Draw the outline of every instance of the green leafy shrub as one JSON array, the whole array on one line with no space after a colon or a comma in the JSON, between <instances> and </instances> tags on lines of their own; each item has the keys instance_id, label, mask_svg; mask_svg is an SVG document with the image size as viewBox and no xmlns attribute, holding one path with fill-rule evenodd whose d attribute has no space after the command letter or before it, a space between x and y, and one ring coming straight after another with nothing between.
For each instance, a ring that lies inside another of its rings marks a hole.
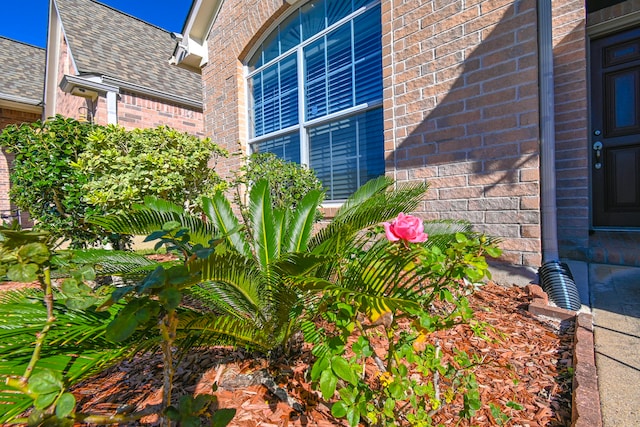
<instances>
[{"instance_id":1,"label":"green leafy shrub","mask_svg":"<svg viewBox=\"0 0 640 427\"><path fill-rule=\"evenodd\" d=\"M241 190L242 184L250 188L260 180L267 180L271 201L275 208L294 207L310 191L323 189L322 183L316 176L313 170L297 163L285 161L272 153L256 153L249 156L248 160L240 169L235 182L235 187ZM235 201L244 207L247 203L238 196Z\"/></svg>"},{"instance_id":2,"label":"green leafy shrub","mask_svg":"<svg viewBox=\"0 0 640 427\"><path fill-rule=\"evenodd\" d=\"M16 155L11 174L11 198L20 209L28 211L37 228L50 232L54 238L70 240L73 248L110 241L119 247L121 237L85 221L85 217L128 210L136 203L142 203L145 196L155 195L191 208L199 206L199 195L210 195L225 184L209 166L209 162L227 154L208 138L202 139L165 127L128 131L121 127L93 125L58 116L47 121L6 127L0 135L0 146Z\"/></svg>"},{"instance_id":3,"label":"green leafy shrub","mask_svg":"<svg viewBox=\"0 0 640 427\"><path fill-rule=\"evenodd\" d=\"M53 236L72 240L73 245L80 245L84 242L92 243L107 237L101 229L84 221L84 217L99 213L99 209L89 204L84 198L83 186L87 183L88 177L73 166L86 147L89 135L94 128L91 124L57 116L55 119L29 124L7 126L0 134L0 146L15 156L10 176L11 184L10 197L17 207L26 212L37 222L36 228L50 232Z\"/></svg>"},{"instance_id":4,"label":"green leafy shrub","mask_svg":"<svg viewBox=\"0 0 640 427\"><path fill-rule=\"evenodd\" d=\"M0 292L0 408L0 421L36 425L72 426L79 422L95 424L120 424L138 420L151 412L163 415L164 426L172 419L189 426L200 426L200 416L210 416L211 425L223 427L234 417L235 410L221 409L212 414L210 408L215 402L215 396L200 397L182 396L177 406L170 406L168 401L159 409L146 409L135 413L102 415L77 412L75 396L67 390L70 385L128 356L152 349L167 342L168 337L150 335L144 328L136 333L128 333L129 340L113 339L113 329L109 326L123 319L129 319L129 330L137 328L139 322L150 321L154 311L135 310L141 306L113 304L110 287L94 289L91 285L98 271L104 274L117 273L136 276L151 269L155 272L166 270L157 268L159 264L134 253L101 250L55 251L50 248L51 237L47 232L24 231L17 228L0 226L0 280L7 278L18 281L37 281L41 287L39 292L32 289ZM176 307L175 294L160 293L159 303L153 307L157 315L160 305ZM33 408L27 420L17 418L29 408ZM51 278L54 274L63 281L55 288ZM165 390L171 391L171 382L165 382ZM127 313L135 312L136 318L127 318ZM151 272L150 278L157 277ZM37 303L40 298L44 304ZM96 268L89 266L90 261Z\"/></svg>"},{"instance_id":5,"label":"green leafy shrub","mask_svg":"<svg viewBox=\"0 0 640 427\"><path fill-rule=\"evenodd\" d=\"M226 156L227 152L218 147L209 137L203 139L163 126L151 129L136 129L129 131L121 127L111 125L106 127L95 127L89 135L85 148L79 156L75 166L83 175L90 177L82 187L86 202L107 212L121 212L129 210L134 204L143 202L145 196L151 195L183 205L189 209L200 206L200 196L210 196L218 189L223 188L225 184L210 166L210 161L214 161L219 157Z\"/></svg>"}]
</instances>

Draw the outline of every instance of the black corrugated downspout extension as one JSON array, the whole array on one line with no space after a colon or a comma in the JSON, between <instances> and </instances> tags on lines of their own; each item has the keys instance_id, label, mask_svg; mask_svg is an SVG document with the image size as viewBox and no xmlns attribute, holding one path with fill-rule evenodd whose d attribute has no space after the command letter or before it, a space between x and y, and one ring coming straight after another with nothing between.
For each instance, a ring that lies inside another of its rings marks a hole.
<instances>
[{"instance_id":1,"label":"black corrugated downspout extension","mask_svg":"<svg viewBox=\"0 0 640 427\"><path fill-rule=\"evenodd\" d=\"M542 259L543 263L538 272L541 286L552 301L560 307L572 310L578 310L581 306L577 287L567 265L559 262L557 230L555 147L554 92L552 21L552 9L551 0L539 0L538 5L538 44L539 66L539 108L541 185Z\"/></svg>"}]
</instances>

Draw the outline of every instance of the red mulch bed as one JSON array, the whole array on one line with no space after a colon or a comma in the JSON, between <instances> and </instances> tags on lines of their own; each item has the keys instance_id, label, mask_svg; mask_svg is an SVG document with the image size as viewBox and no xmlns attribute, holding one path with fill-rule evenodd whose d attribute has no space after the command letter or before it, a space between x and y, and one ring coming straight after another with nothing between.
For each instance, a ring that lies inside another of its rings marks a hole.
<instances>
[{"instance_id":1,"label":"red mulch bed","mask_svg":"<svg viewBox=\"0 0 640 427\"><path fill-rule=\"evenodd\" d=\"M510 400L523 406L522 410L503 409L511 418L504 426L569 426L571 421L571 374L573 325L535 318L525 310L529 300L523 288L504 287L489 283L469 298L477 319L488 323L496 329L489 333L496 341L487 341L475 336L466 325L434 334L433 338L440 342L444 354L456 348L481 355L485 361L475 370L484 407L472 418L471 424L480 426L497 425L489 410L489 402L503 408ZM318 398L319 393L311 389L305 375L311 358L308 349L304 349L297 359L268 365L266 360L226 348L213 348L190 352L177 369L174 395L209 393L216 394L220 408L237 408L237 413L230 426L346 426L345 420L336 420L331 415L329 405ZM73 389L83 411L108 414L142 409L146 406L161 403L162 363L159 355L152 354L125 361L91 378ZM302 415L277 398L263 385L242 383L251 376L245 375L263 369L268 370L289 395L307 407ZM466 421L459 423L460 402L455 401L436 414L434 421L448 426L469 425ZM129 425L155 425L158 419L151 416ZM211 391L215 382L220 386L216 392Z\"/></svg>"}]
</instances>

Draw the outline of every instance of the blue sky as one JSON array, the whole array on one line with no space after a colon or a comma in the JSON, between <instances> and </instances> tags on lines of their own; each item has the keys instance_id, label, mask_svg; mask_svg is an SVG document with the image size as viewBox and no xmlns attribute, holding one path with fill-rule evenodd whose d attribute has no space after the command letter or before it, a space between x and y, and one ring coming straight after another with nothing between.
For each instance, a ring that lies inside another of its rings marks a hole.
<instances>
[{"instance_id":1,"label":"blue sky","mask_svg":"<svg viewBox=\"0 0 640 427\"><path fill-rule=\"evenodd\" d=\"M0 15L0 36L38 46L45 47L46 39L49 0L2 0L2 11ZM193 0L101 0L100 2L162 28L174 32L181 32L182 28Z\"/></svg>"}]
</instances>

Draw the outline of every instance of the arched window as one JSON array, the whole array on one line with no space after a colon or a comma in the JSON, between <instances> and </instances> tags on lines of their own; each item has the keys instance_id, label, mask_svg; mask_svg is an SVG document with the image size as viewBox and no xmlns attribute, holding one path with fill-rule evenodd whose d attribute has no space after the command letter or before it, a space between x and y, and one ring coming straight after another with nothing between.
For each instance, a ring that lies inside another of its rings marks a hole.
<instances>
[{"instance_id":1,"label":"arched window","mask_svg":"<svg viewBox=\"0 0 640 427\"><path fill-rule=\"evenodd\" d=\"M384 152L382 94L381 13L379 0L314 0L305 4L290 15L274 29L257 49L248 62L249 111L250 145L252 152L272 152L287 160L306 164L313 168L327 190L327 200L334 201L344 200L360 186L370 179L384 174Z\"/></svg>"}]
</instances>

